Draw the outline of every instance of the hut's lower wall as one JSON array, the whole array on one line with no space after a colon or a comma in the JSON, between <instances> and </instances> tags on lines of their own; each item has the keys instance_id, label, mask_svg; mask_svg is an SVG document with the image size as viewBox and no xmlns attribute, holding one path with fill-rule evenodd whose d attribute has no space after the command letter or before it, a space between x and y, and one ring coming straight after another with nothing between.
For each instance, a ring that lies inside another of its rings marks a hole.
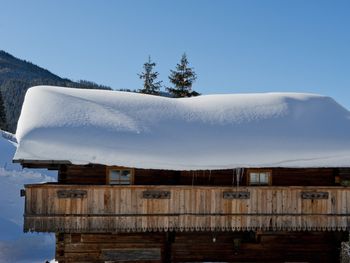
<instances>
[{"instance_id":1,"label":"hut's lower wall","mask_svg":"<svg viewBox=\"0 0 350 263\"><path fill-rule=\"evenodd\" d=\"M339 262L339 250L341 242L346 236L346 232L248 232L243 232L166 232L127 233L119 234L57 234L56 258L60 263L77 262L319 262Z\"/></svg>"}]
</instances>

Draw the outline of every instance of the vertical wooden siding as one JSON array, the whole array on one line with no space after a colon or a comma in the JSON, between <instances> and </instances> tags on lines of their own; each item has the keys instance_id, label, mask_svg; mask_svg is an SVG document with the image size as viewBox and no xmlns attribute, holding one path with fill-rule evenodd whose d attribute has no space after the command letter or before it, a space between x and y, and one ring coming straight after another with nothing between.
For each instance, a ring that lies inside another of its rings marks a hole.
<instances>
[{"instance_id":1,"label":"vertical wooden siding","mask_svg":"<svg viewBox=\"0 0 350 263\"><path fill-rule=\"evenodd\" d=\"M257 229L268 230L347 230L350 225L350 188L340 187L247 187L233 188L173 186L81 186L49 184L45 185L26 185L25 215L25 231L50 232L89 232L120 231L159 231L178 230L183 231L244 230ZM171 195L170 199L144 199L142 193L147 190L159 190L170 191ZM58 198L57 190L81 190L86 191L86 196L82 198ZM223 199L223 191L247 191L251 194L249 199ZM300 194L304 191L328 192L329 199L302 199Z\"/></svg>"}]
</instances>

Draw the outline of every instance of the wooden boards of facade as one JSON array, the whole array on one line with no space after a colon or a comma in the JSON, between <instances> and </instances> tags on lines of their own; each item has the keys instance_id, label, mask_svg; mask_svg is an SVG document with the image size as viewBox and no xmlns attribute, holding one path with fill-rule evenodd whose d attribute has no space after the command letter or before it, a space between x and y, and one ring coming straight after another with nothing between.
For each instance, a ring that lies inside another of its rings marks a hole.
<instances>
[{"instance_id":1,"label":"wooden boards of facade","mask_svg":"<svg viewBox=\"0 0 350 263\"><path fill-rule=\"evenodd\" d=\"M185 185L208 186L228 186L237 185L236 176L236 169L212 170L184 171L163 170L149 169L134 169L134 184L139 185ZM325 168L268 168L272 173L272 185L279 186L301 186L305 185L330 186L336 185L335 180L335 176L350 176L349 169ZM58 172L58 182L65 184L103 185L107 183L106 170L109 167L102 165L60 165ZM247 185L247 174L250 169L244 169L243 175L239 181L239 185Z\"/></svg>"},{"instance_id":2,"label":"wooden boards of facade","mask_svg":"<svg viewBox=\"0 0 350 263\"><path fill-rule=\"evenodd\" d=\"M145 233L124 233L114 234L110 233L100 234L57 234L56 253L56 258L60 263L99 262L167 262L287 262L314 262L320 263L325 262L329 263L338 261L340 242L345 235L341 232L262 232L258 233L250 232L180 232L172 233L172 238L165 232Z\"/></svg>"},{"instance_id":3,"label":"wooden boards of facade","mask_svg":"<svg viewBox=\"0 0 350 263\"><path fill-rule=\"evenodd\" d=\"M70 262L146 262L164 262L164 244L167 242L164 233L149 233L137 234L135 233L121 234L65 234L56 234L56 260L67 263Z\"/></svg>"},{"instance_id":4,"label":"wooden boards of facade","mask_svg":"<svg viewBox=\"0 0 350 263\"><path fill-rule=\"evenodd\" d=\"M252 230L272 230L276 231L287 230L291 231L302 230L347 230L350 226L350 189L345 187L241 187L237 188L227 187L174 186L94 186L46 184L42 185L26 185L25 218L24 231L51 232L107 232L178 231L229 231ZM223 193L228 191L249 192L249 198L237 199L225 199ZM158 199L144 198L144 191L169 192L169 198ZM328 192L328 199L302 199L302 192L321 193ZM58 193L64 193L61 197Z\"/></svg>"}]
</instances>

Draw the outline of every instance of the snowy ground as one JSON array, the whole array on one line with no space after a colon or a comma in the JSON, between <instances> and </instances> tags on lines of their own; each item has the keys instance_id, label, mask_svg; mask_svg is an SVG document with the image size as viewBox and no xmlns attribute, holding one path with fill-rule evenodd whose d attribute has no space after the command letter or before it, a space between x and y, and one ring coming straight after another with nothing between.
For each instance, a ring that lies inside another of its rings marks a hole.
<instances>
[{"instance_id":1,"label":"snowy ground","mask_svg":"<svg viewBox=\"0 0 350 263\"><path fill-rule=\"evenodd\" d=\"M25 263L44 262L54 258L55 244L55 239L53 234L23 233L23 220L24 198L20 196L19 192L25 184L37 183L42 182L55 181L55 173L44 170L32 170L22 169L20 165L11 163L16 147L15 142L11 142L11 140L15 141L11 135L0 131L0 262L18 262Z\"/></svg>"}]
</instances>

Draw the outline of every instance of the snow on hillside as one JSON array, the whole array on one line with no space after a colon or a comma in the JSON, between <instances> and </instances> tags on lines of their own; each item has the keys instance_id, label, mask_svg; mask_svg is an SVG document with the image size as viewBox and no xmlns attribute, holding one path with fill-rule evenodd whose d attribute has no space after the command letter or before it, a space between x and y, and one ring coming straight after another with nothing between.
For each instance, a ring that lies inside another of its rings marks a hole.
<instances>
[{"instance_id":1,"label":"snow on hillside","mask_svg":"<svg viewBox=\"0 0 350 263\"><path fill-rule=\"evenodd\" d=\"M55 173L42 170L32 170L22 169L20 165L12 163L12 159L16 149L16 141L13 135L0 131L0 262L43 262L54 257L55 240L53 235L43 234L35 234L23 233L23 220L24 198L20 196L19 192L25 184L55 181Z\"/></svg>"},{"instance_id":2,"label":"snow on hillside","mask_svg":"<svg viewBox=\"0 0 350 263\"><path fill-rule=\"evenodd\" d=\"M350 112L328 97L311 94L285 93L204 95L198 97L174 99L141 94L111 91L85 90L39 86L29 89L26 95L16 135L20 145L14 159L37 160L56 160L69 161L76 164L98 163L102 164L144 168L187 170L202 169L219 169L241 167L315 167L350 166Z\"/></svg>"},{"instance_id":3,"label":"snow on hillside","mask_svg":"<svg viewBox=\"0 0 350 263\"><path fill-rule=\"evenodd\" d=\"M17 142L15 136L14 136L10 133L0 130L0 148L1 152L0 157L0 167L2 167L8 170L17 170L22 168L17 164L13 164L11 159L14 155L17 146Z\"/></svg>"}]
</instances>

